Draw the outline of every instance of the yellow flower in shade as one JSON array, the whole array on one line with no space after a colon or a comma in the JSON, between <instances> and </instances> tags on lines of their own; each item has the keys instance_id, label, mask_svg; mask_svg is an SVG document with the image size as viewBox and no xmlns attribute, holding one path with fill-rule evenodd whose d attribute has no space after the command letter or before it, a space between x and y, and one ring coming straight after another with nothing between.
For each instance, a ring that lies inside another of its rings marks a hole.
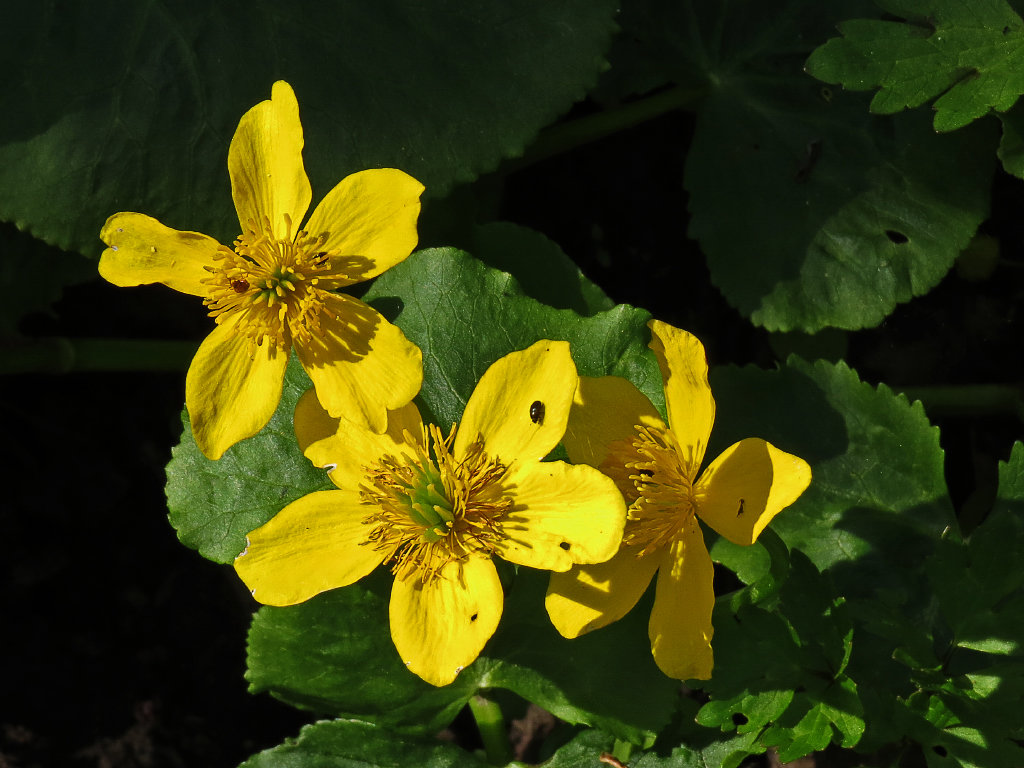
<instances>
[{"instance_id":1,"label":"yellow flower in shade","mask_svg":"<svg viewBox=\"0 0 1024 768\"><path fill-rule=\"evenodd\" d=\"M539 569L564 571L577 564L602 562L617 552L625 520L625 503L614 482L593 467L541 460L561 441L578 380L567 342L545 340L497 360L482 376L467 404L461 425L445 436L435 425L425 426L414 403L391 413L386 431L379 435L352 421L329 419L312 397L304 396L295 410L296 435L312 462L327 469L338 489L312 493L288 505L265 525L249 534L246 550L234 561L236 571L260 603L282 606L300 603L321 592L354 583L385 562L390 564L395 577L390 600L391 634L399 655L411 671L433 685L447 685L477 657L499 624L504 594L492 557Z\"/></svg>"},{"instance_id":2,"label":"yellow flower in shade","mask_svg":"<svg viewBox=\"0 0 1024 768\"><path fill-rule=\"evenodd\" d=\"M713 568L697 518L733 543L750 546L773 517L799 497L812 479L809 464L760 439L748 438L731 446L699 473L714 420L715 405L708 382L705 352L700 342L690 334L659 321L651 321L651 347L657 356L663 379L669 424L665 424L649 401L630 382L620 378L581 379L564 440L570 459L597 467L616 480L629 505L621 550L606 563L578 567L551 576L545 605L558 632L570 639L618 620L636 604L657 572L655 599L649 622L649 635L655 662L666 675L680 679L709 679L713 664L712 648Z\"/></svg>"},{"instance_id":3,"label":"yellow flower in shade","mask_svg":"<svg viewBox=\"0 0 1024 768\"><path fill-rule=\"evenodd\" d=\"M319 203L303 229L300 225L311 203L311 188L302 162L303 136L295 94L286 82L276 82L270 100L259 103L243 116L228 149L228 170L241 232L231 249L200 233L172 230L149 216L128 212L113 214L100 232L106 245L98 268L104 279L123 287L157 282L201 298L218 325L197 350L186 379L186 403L197 445L209 458L218 459L231 445L260 431L278 406L289 352L292 347L312 380L322 404L333 415L361 419L380 432L386 427L387 411L410 402L422 383L421 351L396 327L364 303L334 290L375 277L406 258L417 244L416 224L423 185L397 169L366 170L346 177Z\"/></svg>"}]
</instances>

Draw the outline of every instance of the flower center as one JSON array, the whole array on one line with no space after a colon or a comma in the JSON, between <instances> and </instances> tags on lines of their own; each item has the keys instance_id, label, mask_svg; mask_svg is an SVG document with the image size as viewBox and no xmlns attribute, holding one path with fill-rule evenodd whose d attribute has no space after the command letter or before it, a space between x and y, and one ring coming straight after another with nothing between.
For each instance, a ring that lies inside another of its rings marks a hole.
<instances>
[{"instance_id":1,"label":"flower center","mask_svg":"<svg viewBox=\"0 0 1024 768\"><path fill-rule=\"evenodd\" d=\"M202 281L211 288L204 302L218 323L232 321L236 332L244 335L250 341L250 355L266 340L279 349L287 349L295 340L300 343L313 334L320 335L321 315L334 319L334 314L324 303L324 289L316 287L319 281L334 276L330 257L320 249L326 236L310 236L303 229L292 235L292 221L285 216L287 230L285 239L276 239L269 218L265 217L261 228L251 219L247 230L236 239L233 250L222 245L215 256L217 265L205 267L212 275Z\"/></svg>"},{"instance_id":2,"label":"flower center","mask_svg":"<svg viewBox=\"0 0 1024 768\"><path fill-rule=\"evenodd\" d=\"M481 441L474 442L461 460L456 461L450 452L456 431L454 426L446 439L438 427L424 427L421 441L409 441L416 453L415 458L386 456L367 470L367 483L360 487L361 502L376 509L363 523L373 526L367 542L378 550L393 553L393 572L398 579L417 577L425 584L432 580L448 562L464 560L477 551L490 555L501 537L502 519L513 504L501 485L507 469L498 459L487 457Z\"/></svg>"},{"instance_id":3,"label":"flower center","mask_svg":"<svg viewBox=\"0 0 1024 768\"><path fill-rule=\"evenodd\" d=\"M618 481L619 488L626 488L632 483L632 491L625 494L629 503L623 543L640 548L637 556L643 556L669 543L676 538L685 523L695 512L693 481L697 472L693 456L684 452L673 432L668 428L636 426L637 436L613 444L601 469Z\"/></svg>"}]
</instances>

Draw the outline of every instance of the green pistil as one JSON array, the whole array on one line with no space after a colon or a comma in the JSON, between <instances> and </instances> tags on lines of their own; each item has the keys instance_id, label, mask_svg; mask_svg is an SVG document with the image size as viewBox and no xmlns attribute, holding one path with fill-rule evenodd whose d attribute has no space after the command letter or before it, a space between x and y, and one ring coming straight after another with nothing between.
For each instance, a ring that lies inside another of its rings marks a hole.
<instances>
[{"instance_id":1,"label":"green pistil","mask_svg":"<svg viewBox=\"0 0 1024 768\"><path fill-rule=\"evenodd\" d=\"M448 533L454 520L454 513L450 502L444 494L444 487L439 475L432 467L421 475L408 492L408 510L411 518L416 524L424 526L423 539L431 543L435 542Z\"/></svg>"}]
</instances>

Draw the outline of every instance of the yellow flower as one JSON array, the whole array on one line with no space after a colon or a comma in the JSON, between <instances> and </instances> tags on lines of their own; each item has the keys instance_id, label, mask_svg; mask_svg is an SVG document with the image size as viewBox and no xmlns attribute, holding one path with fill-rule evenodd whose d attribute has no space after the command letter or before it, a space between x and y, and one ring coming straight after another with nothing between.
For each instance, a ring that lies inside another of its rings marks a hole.
<instances>
[{"instance_id":1,"label":"yellow flower","mask_svg":"<svg viewBox=\"0 0 1024 768\"><path fill-rule=\"evenodd\" d=\"M649 635L655 662L666 675L680 679L709 679L713 664L712 648L713 567L696 517L733 543L750 546L773 517L800 496L812 479L809 464L760 439L748 438L729 447L699 475L714 420L715 405L708 382L706 357L702 344L690 334L659 321L651 321L651 347L659 360L669 420L666 426L650 402L630 382L620 378L581 379L564 442L570 458L597 467L615 479L629 506L621 550L609 561L552 575L545 604L558 632L570 639L618 620L636 604L657 571L655 599L649 622Z\"/></svg>"},{"instance_id":2,"label":"yellow flower","mask_svg":"<svg viewBox=\"0 0 1024 768\"><path fill-rule=\"evenodd\" d=\"M213 460L235 443L260 431L278 406L291 347L310 376L324 407L333 415L362 419L379 432L385 428L388 410L402 406L416 396L422 381L421 352L401 331L360 300L332 291L376 276L405 259L417 243L416 223L423 185L396 169L368 170L345 177L318 205L303 229L299 226L309 208L312 192L302 162L303 136L295 94L286 82L276 82L270 100L259 103L242 117L229 147L228 166L234 203L242 231L231 249L204 234L170 229L149 216L124 211L110 216L99 236L109 246L102 254L98 270L105 279L121 287L160 282L173 289L201 297L218 325L198 349L186 379L186 403L198 447Z\"/></svg>"},{"instance_id":3,"label":"yellow flower","mask_svg":"<svg viewBox=\"0 0 1024 768\"><path fill-rule=\"evenodd\" d=\"M592 467L542 460L560 441L564 433L578 378L567 342L545 340L499 359L483 374L467 404L461 426L444 437L436 426L425 427L414 403L391 413L386 433L377 434L351 421L328 419L312 397L302 397L295 411L296 434L308 458L327 469L339 489L312 493L287 506L267 524L249 534L246 550L235 561L235 569L260 603L291 606L324 591L354 583L384 563L390 563L395 576L390 603L391 635L400 656L410 670L435 686L448 684L477 657L499 624L503 603L503 591L491 556L534 568L563 571L577 564L602 562L617 552L625 520L625 504L614 482Z\"/></svg>"}]
</instances>

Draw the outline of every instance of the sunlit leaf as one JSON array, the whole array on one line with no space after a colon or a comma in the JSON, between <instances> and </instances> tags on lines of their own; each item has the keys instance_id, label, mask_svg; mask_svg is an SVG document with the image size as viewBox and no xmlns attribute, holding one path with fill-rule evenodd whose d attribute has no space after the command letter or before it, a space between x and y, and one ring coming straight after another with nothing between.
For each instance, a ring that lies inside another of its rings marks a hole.
<instances>
[{"instance_id":1,"label":"sunlit leaf","mask_svg":"<svg viewBox=\"0 0 1024 768\"><path fill-rule=\"evenodd\" d=\"M808 72L822 80L856 90L880 89L871 102L871 111L887 115L934 100L934 129L940 132L957 129L993 110L1004 111L1012 107L1024 89L1024 21L1005 0L982 0L965 4L957 0L931 0L922 3L905 0L877 0L878 7L902 20L857 19L843 22L839 27L842 37L830 40L815 51L807 62Z\"/></svg>"},{"instance_id":2,"label":"sunlit leaf","mask_svg":"<svg viewBox=\"0 0 1024 768\"><path fill-rule=\"evenodd\" d=\"M205 232L229 242L238 232L225 172L228 142L242 113L268 96L276 79L291 81L298 97L306 138L305 160L317 200L347 173L372 167L397 166L421 179L432 196L494 168L501 159L520 154L539 129L568 109L595 82L612 33L615 4L607 0L570 0L556 4L535 0L482 4L435 0L414 3L392 0L364 3L274 2L233 0L213 4L189 0L169 8L149 0L130 4L50 1L20 5L16 21L0 30L0 64L9 75L0 86L0 100L12 116L0 130L0 216L65 249L99 253L98 232L107 215L131 209L155 216L171 227Z\"/></svg>"}]
</instances>

